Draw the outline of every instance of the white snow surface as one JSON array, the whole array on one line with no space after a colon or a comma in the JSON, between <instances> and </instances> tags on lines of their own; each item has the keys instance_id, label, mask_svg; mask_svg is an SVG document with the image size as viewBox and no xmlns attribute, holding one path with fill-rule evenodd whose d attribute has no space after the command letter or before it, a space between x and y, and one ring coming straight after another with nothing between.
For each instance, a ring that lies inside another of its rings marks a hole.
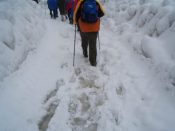
<instances>
[{"instance_id":1,"label":"white snow surface","mask_svg":"<svg viewBox=\"0 0 175 131\"><path fill-rule=\"evenodd\" d=\"M100 0L105 8L105 15L101 20L101 27L97 44L98 48L100 42L100 50L98 49L97 68L90 66L88 59L83 57L79 32L76 32L75 59L75 65L73 68L73 54L75 30L74 26L60 20L60 15L56 20L50 19L48 10L45 1L38 4L31 0L1 0L0 3L0 131L175 131L175 125L175 42L175 0L104 0Z\"/></svg>"}]
</instances>

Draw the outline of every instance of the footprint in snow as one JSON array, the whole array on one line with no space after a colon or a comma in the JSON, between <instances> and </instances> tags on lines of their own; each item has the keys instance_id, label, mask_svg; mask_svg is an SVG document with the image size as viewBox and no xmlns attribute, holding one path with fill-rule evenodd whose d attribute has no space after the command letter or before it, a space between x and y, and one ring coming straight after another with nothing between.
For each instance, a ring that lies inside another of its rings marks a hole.
<instances>
[{"instance_id":1,"label":"footprint in snow","mask_svg":"<svg viewBox=\"0 0 175 131\"><path fill-rule=\"evenodd\" d=\"M65 63L61 64L61 69L66 68L68 67L68 63Z\"/></svg>"},{"instance_id":2,"label":"footprint in snow","mask_svg":"<svg viewBox=\"0 0 175 131\"><path fill-rule=\"evenodd\" d=\"M123 85L121 85L117 87L116 90L116 94L120 96L124 96L124 95L126 91Z\"/></svg>"},{"instance_id":3,"label":"footprint in snow","mask_svg":"<svg viewBox=\"0 0 175 131\"><path fill-rule=\"evenodd\" d=\"M91 91L87 93L83 93L78 96L74 96L72 100L70 101L69 105L70 121L71 126L72 124L72 129L75 131L97 131L98 125L99 124L97 124L100 119L101 115L100 116L100 111L97 109L105 103L106 97L105 93L102 92L104 91L98 90L90 89Z\"/></svg>"},{"instance_id":4,"label":"footprint in snow","mask_svg":"<svg viewBox=\"0 0 175 131\"><path fill-rule=\"evenodd\" d=\"M59 104L60 100L56 99L55 99L49 103L49 99L50 100L55 97L60 87L64 85L65 83L63 79L61 79L57 81L56 84L56 88L54 89L47 95L45 101L44 99L44 104L50 103L49 104L49 105L46 110L47 113L44 115L38 124L39 131L46 131L48 127L49 123L54 115L57 108Z\"/></svg>"}]
</instances>

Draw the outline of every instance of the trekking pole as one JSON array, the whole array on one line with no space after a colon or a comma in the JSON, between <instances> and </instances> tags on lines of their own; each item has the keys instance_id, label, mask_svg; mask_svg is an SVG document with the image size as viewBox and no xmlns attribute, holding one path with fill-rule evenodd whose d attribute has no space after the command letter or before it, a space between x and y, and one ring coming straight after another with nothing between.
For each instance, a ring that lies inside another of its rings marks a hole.
<instances>
[{"instance_id":1,"label":"trekking pole","mask_svg":"<svg viewBox=\"0 0 175 131\"><path fill-rule=\"evenodd\" d=\"M98 37L99 47L99 51L100 49L100 43L99 32L98 33Z\"/></svg>"},{"instance_id":2,"label":"trekking pole","mask_svg":"<svg viewBox=\"0 0 175 131\"><path fill-rule=\"evenodd\" d=\"M46 0L43 5L44 5L45 11L45 16L46 18L46 14L47 4L47 0Z\"/></svg>"},{"instance_id":3,"label":"trekking pole","mask_svg":"<svg viewBox=\"0 0 175 131\"><path fill-rule=\"evenodd\" d=\"M74 42L74 47L73 60L73 65L74 67L75 57L75 50L76 38L76 23L75 25L75 29Z\"/></svg>"}]
</instances>

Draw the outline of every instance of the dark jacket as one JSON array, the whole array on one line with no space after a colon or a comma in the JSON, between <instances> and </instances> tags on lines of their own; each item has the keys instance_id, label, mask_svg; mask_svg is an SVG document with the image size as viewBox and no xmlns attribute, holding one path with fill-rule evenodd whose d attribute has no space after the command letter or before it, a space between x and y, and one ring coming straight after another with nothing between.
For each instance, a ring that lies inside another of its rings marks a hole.
<instances>
[{"instance_id":1,"label":"dark jacket","mask_svg":"<svg viewBox=\"0 0 175 131\"><path fill-rule=\"evenodd\" d=\"M57 9L57 0L49 0L47 1L48 7L49 9L53 10Z\"/></svg>"},{"instance_id":2,"label":"dark jacket","mask_svg":"<svg viewBox=\"0 0 175 131\"><path fill-rule=\"evenodd\" d=\"M57 0L58 2L58 7L61 15L65 15L66 13L65 4L65 0Z\"/></svg>"}]
</instances>

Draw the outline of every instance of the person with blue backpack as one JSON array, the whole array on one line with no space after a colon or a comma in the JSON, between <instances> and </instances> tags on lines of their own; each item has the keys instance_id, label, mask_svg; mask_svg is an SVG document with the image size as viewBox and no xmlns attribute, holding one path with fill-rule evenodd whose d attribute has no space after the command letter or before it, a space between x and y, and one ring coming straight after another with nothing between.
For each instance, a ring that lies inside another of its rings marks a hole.
<instances>
[{"instance_id":1,"label":"person with blue backpack","mask_svg":"<svg viewBox=\"0 0 175 131\"><path fill-rule=\"evenodd\" d=\"M96 66L97 64L96 59L97 55L97 51L96 44L98 33L100 29L100 19L103 15L104 17L104 11L102 5L98 2L100 1L94 0L79 0L79 1L75 9L74 14L74 23L76 24L78 23L80 29L80 33L82 45L83 53L84 57L88 57L88 45L89 47L89 59L90 63L92 66Z\"/></svg>"},{"instance_id":2,"label":"person with blue backpack","mask_svg":"<svg viewBox=\"0 0 175 131\"><path fill-rule=\"evenodd\" d=\"M57 5L57 0L47 0L48 7L50 11L50 15L52 19L53 17L55 20L58 16Z\"/></svg>"}]
</instances>

